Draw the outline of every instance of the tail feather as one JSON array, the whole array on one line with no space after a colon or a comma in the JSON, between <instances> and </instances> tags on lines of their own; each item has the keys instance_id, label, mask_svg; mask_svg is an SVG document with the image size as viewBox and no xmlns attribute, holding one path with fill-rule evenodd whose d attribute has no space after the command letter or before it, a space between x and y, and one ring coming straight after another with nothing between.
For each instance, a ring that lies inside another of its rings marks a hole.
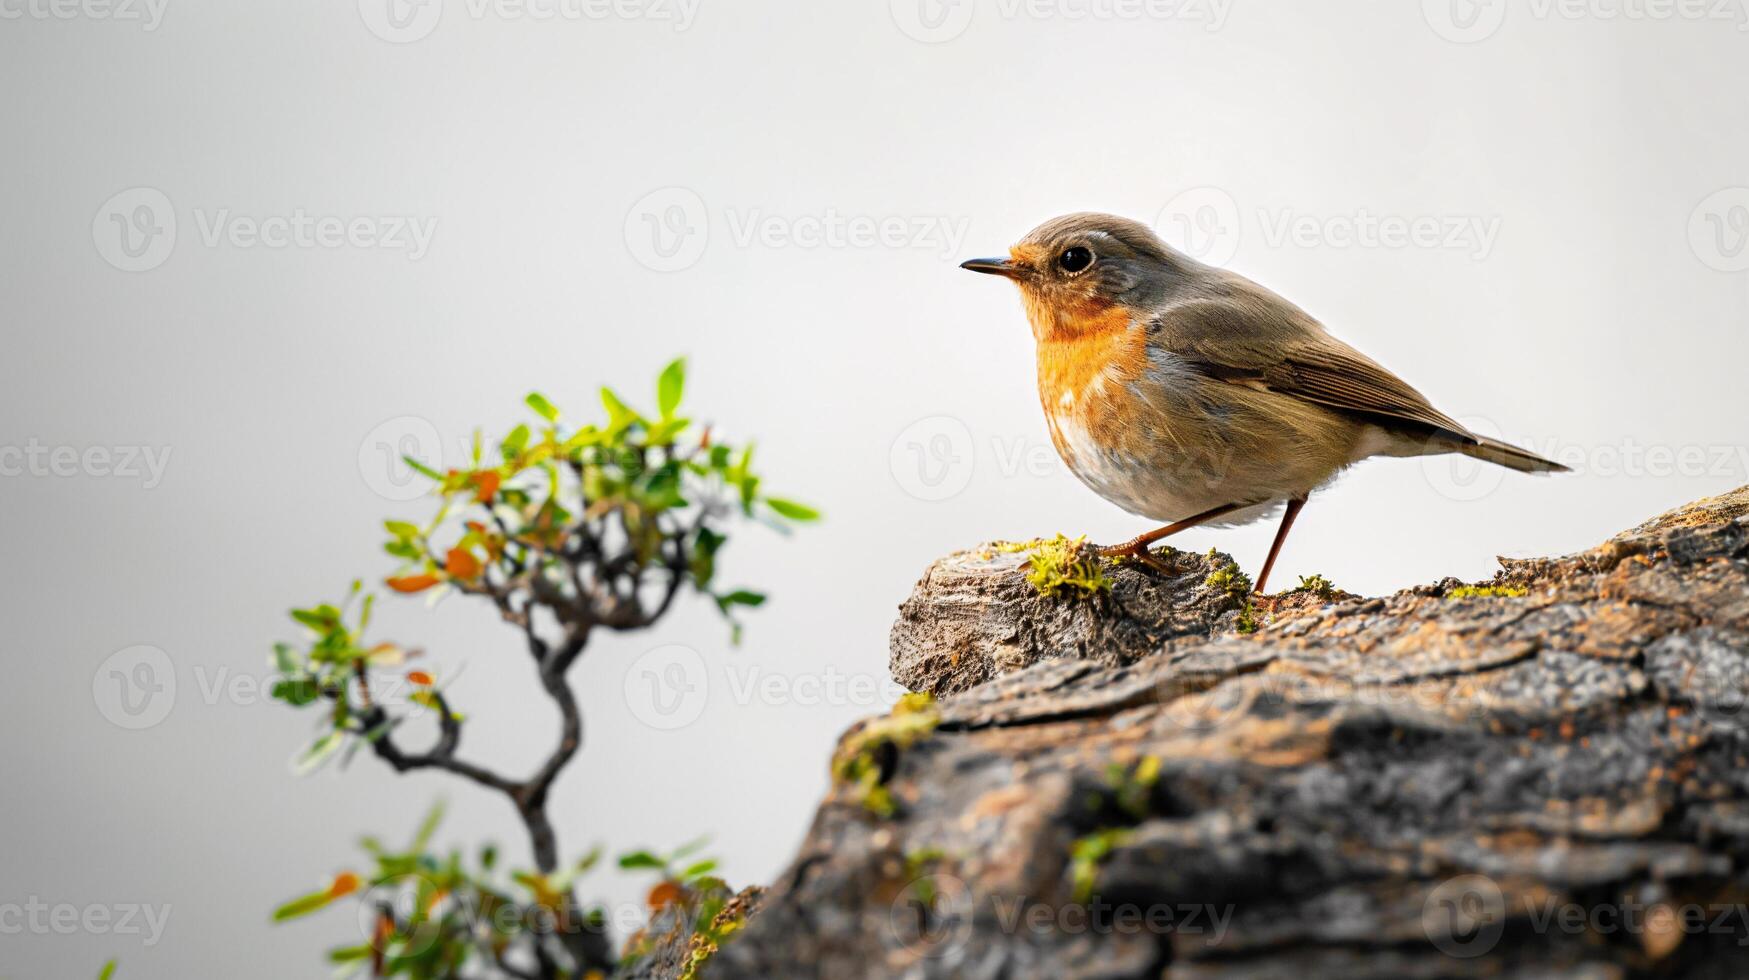
<instances>
[{"instance_id":1,"label":"tail feather","mask_svg":"<svg viewBox=\"0 0 1749 980\"><path fill-rule=\"evenodd\" d=\"M1464 441L1456 446L1457 451L1465 455L1507 467L1520 472L1533 473L1570 472L1570 468L1504 442L1483 436L1470 434L1471 441Z\"/></svg>"}]
</instances>

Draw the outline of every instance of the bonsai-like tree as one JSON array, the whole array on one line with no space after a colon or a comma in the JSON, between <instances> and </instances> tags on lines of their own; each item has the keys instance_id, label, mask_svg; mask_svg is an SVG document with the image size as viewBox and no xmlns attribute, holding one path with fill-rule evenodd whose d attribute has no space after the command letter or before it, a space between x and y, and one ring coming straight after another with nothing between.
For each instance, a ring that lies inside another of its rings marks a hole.
<instances>
[{"instance_id":1,"label":"bonsai-like tree","mask_svg":"<svg viewBox=\"0 0 1749 980\"><path fill-rule=\"evenodd\" d=\"M467 759L460 748L466 724L430 671L405 668L414 653L397 644L366 640L375 596L355 581L345 602L292 610L291 616L309 631L306 645L276 645L274 697L295 707L321 709L320 732L297 763L305 772L365 747L397 771L442 770L505 797L522 820L535 866L500 879L495 849L484 846L472 860L428 852L440 811L435 809L405 850L364 841L377 866L369 875L341 872L326 887L285 904L274 915L281 920L307 914L368 888L364 909L369 941L331 951L330 959L377 975L579 977L614 965L603 915L579 906L573 881L597 861L593 852L564 867L548 803L552 786L582 745L581 716L566 675L596 630L637 631L658 622L687 587L712 598L738 636L737 609L761 605L763 594L718 588L714 567L733 518L751 518L781 529L819 516L803 504L767 495L751 468L752 447L736 448L679 415L686 365L676 359L658 377L655 416L640 414L608 388L600 391L606 419L572 428L538 392L526 398L538 421L515 427L488 452L476 431L469 467L441 472L414 458L405 463L430 481L439 505L424 524L389 519L385 551L404 563L384 584L400 596L448 590L489 601L517 631L542 689L562 719L558 742L528 775L509 776ZM641 850L622 858L624 868L657 868L665 880L651 895L665 902L703 893L713 861L657 861ZM426 711L436 718L436 739L420 748L403 743L402 722ZM405 699L386 696L390 686L411 692ZM716 909L705 907L697 919L707 925Z\"/></svg>"}]
</instances>

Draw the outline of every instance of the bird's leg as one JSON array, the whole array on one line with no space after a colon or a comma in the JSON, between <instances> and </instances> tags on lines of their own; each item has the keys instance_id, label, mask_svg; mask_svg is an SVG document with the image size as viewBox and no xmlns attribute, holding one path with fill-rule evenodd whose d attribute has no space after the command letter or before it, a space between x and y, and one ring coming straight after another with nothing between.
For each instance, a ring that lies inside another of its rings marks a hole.
<instances>
[{"instance_id":1,"label":"bird's leg","mask_svg":"<svg viewBox=\"0 0 1749 980\"><path fill-rule=\"evenodd\" d=\"M1219 517L1240 508L1241 504L1225 504L1210 509L1188 518L1143 534L1124 544L1100 548L1100 553L1107 557L1129 557L1140 561L1159 571L1168 572L1172 571L1150 553L1149 546L1156 541Z\"/></svg>"},{"instance_id":2,"label":"bird's leg","mask_svg":"<svg viewBox=\"0 0 1749 980\"><path fill-rule=\"evenodd\" d=\"M1296 518L1306 502L1305 496L1288 500L1281 524L1271 546L1267 559L1255 583L1254 594L1260 597L1264 594L1267 582L1284 542Z\"/></svg>"}]
</instances>

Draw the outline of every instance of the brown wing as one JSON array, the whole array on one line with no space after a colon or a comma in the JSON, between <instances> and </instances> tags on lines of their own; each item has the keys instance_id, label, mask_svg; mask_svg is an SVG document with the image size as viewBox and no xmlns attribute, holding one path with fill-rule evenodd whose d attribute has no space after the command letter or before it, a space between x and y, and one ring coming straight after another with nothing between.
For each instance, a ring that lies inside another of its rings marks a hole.
<instances>
[{"instance_id":1,"label":"brown wing","mask_svg":"<svg viewBox=\"0 0 1749 980\"><path fill-rule=\"evenodd\" d=\"M1283 394L1335 409L1361 414L1378 421L1398 420L1420 430L1432 429L1459 442L1472 443L1477 440L1463 425L1433 407L1421 393L1383 367L1327 333L1316 321L1292 304L1252 283L1243 291L1175 306L1162 313L1150 326L1150 342L1194 364L1210 376Z\"/></svg>"}]
</instances>

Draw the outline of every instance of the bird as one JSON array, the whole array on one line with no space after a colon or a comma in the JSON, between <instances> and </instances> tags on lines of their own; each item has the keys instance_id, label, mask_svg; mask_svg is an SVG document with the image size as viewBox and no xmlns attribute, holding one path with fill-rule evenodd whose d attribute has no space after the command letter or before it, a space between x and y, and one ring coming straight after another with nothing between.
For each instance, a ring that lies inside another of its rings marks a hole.
<instances>
[{"instance_id":1,"label":"bird","mask_svg":"<svg viewBox=\"0 0 1749 980\"><path fill-rule=\"evenodd\" d=\"M1163 526L1100 552L1164 567L1150 549L1154 543L1191 527L1239 527L1281 511L1281 521L1253 590L1262 597L1283 544L1308 498L1348 467L1372 456L1403 457L1457 453L1527 473L1561 472L1569 468L1513 445L1470 431L1393 373L1336 337L1299 306L1240 274L1201 262L1163 242L1146 224L1113 215L1085 212L1053 218L1029 232L1004 258L970 259L960 268L1007 278L1017 284L1036 344L1038 392L1054 446L1071 472L1108 502Z\"/></svg>"}]
</instances>

